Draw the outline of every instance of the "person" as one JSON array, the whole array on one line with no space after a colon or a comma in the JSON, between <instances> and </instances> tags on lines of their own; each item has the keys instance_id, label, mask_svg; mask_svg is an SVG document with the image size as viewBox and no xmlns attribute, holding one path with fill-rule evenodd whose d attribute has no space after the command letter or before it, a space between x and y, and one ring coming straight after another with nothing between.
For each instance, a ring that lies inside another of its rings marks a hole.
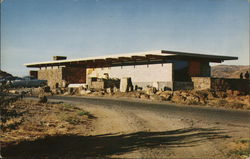
<instances>
[{"instance_id":1,"label":"person","mask_svg":"<svg viewBox=\"0 0 250 159\"><path fill-rule=\"evenodd\" d=\"M243 73L241 71L240 75L240 79L243 79Z\"/></svg>"},{"instance_id":2,"label":"person","mask_svg":"<svg viewBox=\"0 0 250 159\"><path fill-rule=\"evenodd\" d=\"M249 73L250 72L246 71L245 76L246 79L249 79Z\"/></svg>"}]
</instances>

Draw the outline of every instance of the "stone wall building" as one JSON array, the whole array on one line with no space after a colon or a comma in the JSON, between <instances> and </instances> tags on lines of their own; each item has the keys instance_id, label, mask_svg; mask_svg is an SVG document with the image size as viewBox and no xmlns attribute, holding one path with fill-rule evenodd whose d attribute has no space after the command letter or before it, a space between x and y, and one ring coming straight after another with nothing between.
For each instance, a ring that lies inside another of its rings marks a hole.
<instances>
[{"instance_id":1,"label":"stone wall building","mask_svg":"<svg viewBox=\"0 0 250 159\"><path fill-rule=\"evenodd\" d=\"M134 53L118 55L112 55L97 57L84 58L68 60L63 57L57 58L53 57L54 61L32 63L28 64L24 64L28 67L39 68L38 73L38 79L42 79L47 80L50 87L64 87L72 83L86 83L87 79L94 78L114 78L121 79L125 77L130 77L134 86L140 87L153 86L159 89L169 89L173 90L180 89L192 89L194 86L194 79L192 82L192 77L210 77L210 73L211 71L209 63L212 62L220 63L226 60L234 60L238 59L237 57L223 56L188 53L171 51L161 50L153 51L138 53Z\"/></svg>"},{"instance_id":2,"label":"stone wall building","mask_svg":"<svg viewBox=\"0 0 250 159\"><path fill-rule=\"evenodd\" d=\"M86 70L85 68L77 67L57 67L53 66L55 67L48 67L42 68L39 70L38 71L38 79L45 80L47 80L48 84L51 88L64 87L65 87L69 84L74 83L86 83Z\"/></svg>"}]
</instances>

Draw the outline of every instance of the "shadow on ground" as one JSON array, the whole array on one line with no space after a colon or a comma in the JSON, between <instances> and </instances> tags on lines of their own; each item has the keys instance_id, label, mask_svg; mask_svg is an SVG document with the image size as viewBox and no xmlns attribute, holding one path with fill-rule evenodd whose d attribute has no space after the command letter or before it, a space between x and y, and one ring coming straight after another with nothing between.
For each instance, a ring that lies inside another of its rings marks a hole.
<instances>
[{"instance_id":1,"label":"shadow on ground","mask_svg":"<svg viewBox=\"0 0 250 159\"><path fill-rule=\"evenodd\" d=\"M162 146L170 148L177 147L191 147L196 145L201 144L207 140L211 140L227 138L230 136L225 135L223 131L219 129L209 128L210 129L198 128L190 128L188 129L180 129L171 131L157 132L139 132L127 134L107 134L92 136L62 135L64 136L51 136L40 139L33 141L24 141L16 145L10 145L6 147L2 147L2 156L9 158L74 158L97 157L108 157L111 155L117 155L129 152L136 150L140 148L151 148L162 147Z\"/></svg>"}]
</instances>

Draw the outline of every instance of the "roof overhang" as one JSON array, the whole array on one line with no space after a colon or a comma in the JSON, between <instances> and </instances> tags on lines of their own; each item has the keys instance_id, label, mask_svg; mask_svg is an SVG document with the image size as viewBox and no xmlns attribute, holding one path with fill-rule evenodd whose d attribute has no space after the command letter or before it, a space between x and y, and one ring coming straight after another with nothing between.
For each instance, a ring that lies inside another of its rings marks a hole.
<instances>
[{"instance_id":1,"label":"roof overhang","mask_svg":"<svg viewBox=\"0 0 250 159\"><path fill-rule=\"evenodd\" d=\"M161 50L156 50L158 51L153 51L137 53L133 53L116 55L111 55L95 57L83 58L67 60L58 60L54 61L40 62L24 64L25 66L30 67L34 67L41 68L39 67L61 66L65 66L94 67L98 67L119 66L131 64L136 65L140 64L159 63L164 63L169 61L170 60L197 60L209 62L216 62L220 63L224 61L225 60L237 60L238 58L239 57L226 56L210 55L204 54L190 53L173 51Z\"/></svg>"}]
</instances>

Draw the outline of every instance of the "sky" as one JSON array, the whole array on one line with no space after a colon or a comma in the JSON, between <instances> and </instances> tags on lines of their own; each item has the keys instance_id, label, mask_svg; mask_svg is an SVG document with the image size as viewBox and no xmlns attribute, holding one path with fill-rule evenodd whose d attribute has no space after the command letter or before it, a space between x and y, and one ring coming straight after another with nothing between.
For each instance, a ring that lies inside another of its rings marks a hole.
<instances>
[{"instance_id":1,"label":"sky","mask_svg":"<svg viewBox=\"0 0 250 159\"><path fill-rule=\"evenodd\" d=\"M23 64L28 63L52 60L52 56L57 55L64 55L69 58L78 58L103 55L158 50L168 50L199 53L206 54L214 54L232 56L238 56L240 60L224 62L223 64L249 65L249 2L246 0L5 0L1 2L1 69L10 73L20 76L27 75L29 70Z\"/></svg>"}]
</instances>

